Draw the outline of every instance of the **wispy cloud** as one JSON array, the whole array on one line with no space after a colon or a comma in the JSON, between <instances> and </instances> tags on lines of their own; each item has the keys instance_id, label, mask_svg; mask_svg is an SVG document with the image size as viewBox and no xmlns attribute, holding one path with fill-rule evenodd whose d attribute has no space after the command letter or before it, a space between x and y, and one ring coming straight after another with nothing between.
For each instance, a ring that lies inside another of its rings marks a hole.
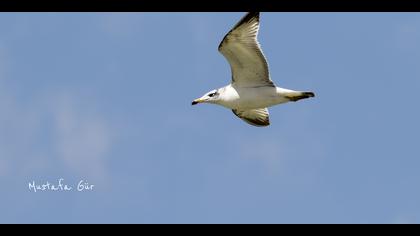
<instances>
[{"instance_id":1,"label":"wispy cloud","mask_svg":"<svg viewBox=\"0 0 420 236\"><path fill-rule=\"evenodd\" d=\"M110 125L103 116L92 111L94 104L87 104L75 95L59 95L51 93L42 98L38 97L31 101L30 105L20 102L8 89L9 93L1 93L0 98L0 171L3 175L14 173L19 173L23 175L39 174L47 170L56 170L61 168L65 171L78 176L88 177L97 180L103 180L106 176L106 157L111 145L111 132Z\"/></svg>"},{"instance_id":2,"label":"wispy cloud","mask_svg":"<svg viewBox=\"0 0 420 236\"><path fill-rule=\"evenodd\" d=\"M31 159L31 155L38 156L36 153L40 153L40 149L37 145L38 141L36 137L40 129L40 120L37 113L34 113L31 108L17 102L16 97L12 94L11 90L6 88L4 84L0 82L0 147L1 151L0 156L3 168L1 172L18 174L29 170L34 167L34 162L41 163L41 161L35 161Z\"/></svg>"},{"instance_id":3,"label":"wispy cloud","mask_svg":"<svg viewBox=\"0 0 420 236\"><path fill-rule=\"evenodd\" d=\"M55 140L55 147L58 155L67 166L73 170L90 177L104 178L106 173L106 162L105 158L111 144L111 132L109 126L103 118L96 114L87 110L90 108L83 106L79 107L83 103L77 102L72 96L60 96L52 108L52 112L54 123L53 127Z\"/></svg>"},{"instance_id":4,"label":"wispy cloud","mask_svg":"<svg viewBox=\"0 0 420 236\"><path fill-rule=\"evenodd\" d=\"M14 62L12 41L4 39L0 41L0 175L11 178L15 176L40 177L45 173L55 173L72 174L76 177L80 176L93 178L98 180L106 178L107 174L106 158L111 148L112 143L111 132L111 123L107 121L106 115L95 111L96 104L81 96L74 90L67 88L57 91L42 88L36 91L22 89L24 78L15 72L20 68L13 67L19 64ZM13 32L8 34L8 38L13 37ZM26 94L22 91L31 91ZM24 19L18 22L26 22ZM22 27L27 25L22 23Z\"/></svg>"}]
</instances>

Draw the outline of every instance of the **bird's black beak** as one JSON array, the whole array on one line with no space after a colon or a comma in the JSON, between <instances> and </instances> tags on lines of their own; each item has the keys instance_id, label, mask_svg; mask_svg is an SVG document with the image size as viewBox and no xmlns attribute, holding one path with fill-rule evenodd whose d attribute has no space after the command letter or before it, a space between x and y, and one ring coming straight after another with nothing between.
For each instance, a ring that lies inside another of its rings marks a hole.
<instances>
[{"instance_id":1,"label":"bird's black beak","mask_svg":"<svg viewBox=\"0 0 420 236\"><path fill-rule=\"evenodd\" d=\"M199 103L200 102L198 102L194 100L192 103L192 105L195 105Z\"/></svg>"}]
</instances>

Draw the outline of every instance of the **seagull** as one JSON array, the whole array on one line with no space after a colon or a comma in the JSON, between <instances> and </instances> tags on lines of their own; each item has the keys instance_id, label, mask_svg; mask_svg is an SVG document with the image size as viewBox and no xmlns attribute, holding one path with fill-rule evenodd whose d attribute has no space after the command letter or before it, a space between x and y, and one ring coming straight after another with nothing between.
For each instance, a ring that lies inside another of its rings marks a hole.
<instances>
[{"instance_id":1,"label":"seagull","mask_svg":"<svg viewBox=\"0 0 420 236\"><path fill-rule=\"evenodd\" d=\"M298 91L277 87L270 78L268 64L257 39L259 28L259 12L249 12L227 33L219 45L218 50L227 60L230 65L232 76L231 83L221 88L210 91L192 102L192 105L203 103L217 104L232 110L235 115L252 126L262 127L270 125L268 107L292 101L294 102L315 96L314 92Z\"/></svg>"}]
</instances>

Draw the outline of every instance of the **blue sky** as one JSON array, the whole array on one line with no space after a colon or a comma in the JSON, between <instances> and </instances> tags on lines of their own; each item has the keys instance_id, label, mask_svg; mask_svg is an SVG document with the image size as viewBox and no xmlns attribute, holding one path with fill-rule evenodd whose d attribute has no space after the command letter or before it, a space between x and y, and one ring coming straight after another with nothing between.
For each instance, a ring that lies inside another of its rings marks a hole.
<instances>
[{"instance_id":1,"label":"blue sky","mask_svg":"<svg viewBox=\"0 0 420 236\"><path fill-rule=\"evenodd\" d=\"M269 108L271 125L266 129L249 126L223 107L205 104L192 107L191 101L212 89L221 87L230 82L230 68L216 48L222 38L245 13L0 13L0 151L1 223L420 223L420 205L419 97L420 89L420 13L262 13L259 39L270 66L271 77L278 86L292 89L315 91L315 98ZM67 185L76 185L81 179L95 185L92 191L34 192L27 189L30 181L56 183L61 177Z\"/></svg>"}]
</instances>

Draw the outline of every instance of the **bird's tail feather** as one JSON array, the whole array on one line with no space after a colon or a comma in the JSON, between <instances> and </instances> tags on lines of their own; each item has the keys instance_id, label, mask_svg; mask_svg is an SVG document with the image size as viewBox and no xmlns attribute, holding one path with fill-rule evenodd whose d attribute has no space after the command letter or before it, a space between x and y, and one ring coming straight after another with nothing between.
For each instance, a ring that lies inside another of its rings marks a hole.
<instances>
[{"instance_id":1,"label":"bird's tail feather","mask_svg":"<svg viewBox=\"0 0 420 236\"><path fill-rule=\"evenodd\" d=\"M305 91L306 92L294 92L286 96L290 101L294 101L295 102L299 100L308 98L313 97L315 97L315 94L313 92L309 92Z\"/></svg>"}]
</instances>

